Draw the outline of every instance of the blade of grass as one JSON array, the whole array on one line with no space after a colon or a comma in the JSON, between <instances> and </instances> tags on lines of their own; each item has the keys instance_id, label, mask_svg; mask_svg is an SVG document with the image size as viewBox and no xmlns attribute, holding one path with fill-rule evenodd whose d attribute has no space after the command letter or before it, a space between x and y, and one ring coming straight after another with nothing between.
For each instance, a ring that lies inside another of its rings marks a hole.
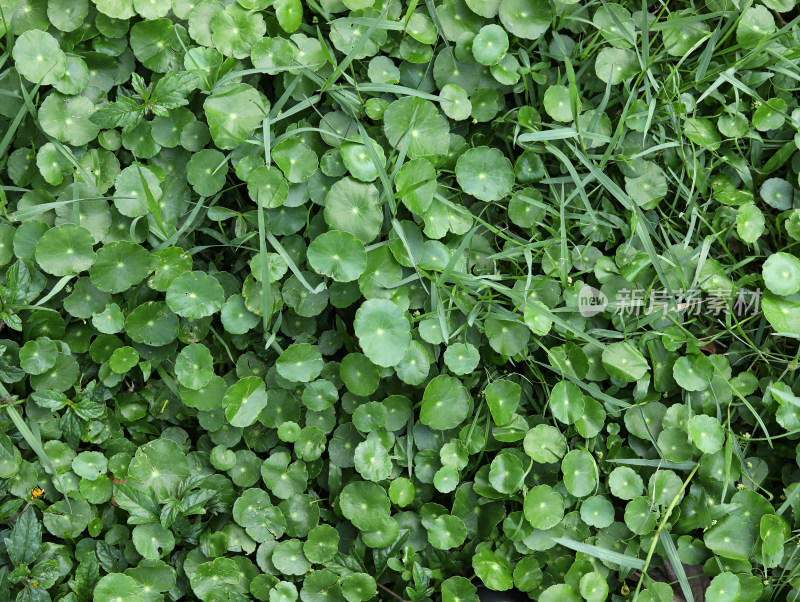
<instances>
[{"instance_id":1,"label":"blade of grass","mask_svg":"<svg viewBox=\"0 0 800 602\"><path fill-rule=\"evenodd\" d=\"M261 297L262 305L262 318L265 338L269 330L272 317L274 303L272 295L271 279L270 274L267 255L267 242L266 238L267 234L265 214L264 208L259 200L257 204L258 218L259 251L261 256L261 277L262 293ZM267 167L271 165L270 140L271 136L270 116L266 115L262 123L265 161Z\"/></svg>"},{"instance_id":2,"label":"blade of grass","mask_svg":"<svg viewBox=\"0 0 800 602\"><path fill-rule=\"evenodd\" d=\"M621 458L610 458L605 461L617 464L635 466L644 466L654 468L660 468L672 470L690 470L695 466L695 462L674 462L665 460L661 460L636 458L627 459Z\"/></svg>"},{"instance_id":3,"label":"blade of grass","mask_svg":"<svg viewBox=\"0 0 800 602\"><path fill-rule=\"evenodd\" d=\"M320 283L317 287L312 287L305 278L300 270L292 259L287 253L275 236L265 228L263 231L265 237L278 254L282 257L287 264L289 268L301 284L312 294L317 294L324 289L324 282ZM263 214L263 211L259 211L259 220ZM266 256L264 256L263 260L266 260Z\"/></svg>"},{"instance_id":4,"label":"blade of grass","mask_svg":"<svg viewBox=\"0 0 800 602\"><path fill-rule=\"evenodd\" d=\"M634 570L644 570L646 567L646 562L638 558L622 554L594 545L576 541L571 539L563 538L555 538L552 540L558 544L578 552L580 552L606 563L616 564Z\"/></svg>"},{"instance_id":5,"label":"blade of grass","mask_svg":"<svg viewBox=\"0 0 800 602\"><path fill-rule=\"evenodd\" d=\"M60 292L67 284L71 279L75 277L74 275L70 275L61 277L59 280L52 288L48 293L48 294L38 301L35 305L38 306L42 305Z\"/></svg>"},{"instance_id":6,"label":"blade of grass","mask_svg":"<svg viewBox=\"0 0 800 602\"><path fill-rule=\"evenodd\" d=\"M662 532L660 540L666 552L668 560L672 566L674 572L677 577L680 588L686 602L694 602L693 594L682 562L679 556L671 535L665 527Z\"/></svg>"}]
</instances>

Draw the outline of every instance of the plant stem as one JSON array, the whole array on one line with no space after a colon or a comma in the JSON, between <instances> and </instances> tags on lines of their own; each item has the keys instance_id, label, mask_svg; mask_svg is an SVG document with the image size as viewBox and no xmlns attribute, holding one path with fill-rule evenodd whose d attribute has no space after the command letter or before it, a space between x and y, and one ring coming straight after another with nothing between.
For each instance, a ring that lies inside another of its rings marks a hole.
<instances>
[{"instance_id":1,"label":"plant stem","mask_svg":"<svg viewBox=\"0 0 800 602\"><path fill-rule=\"evenodd\" d=\"M402 602L409 602L385 586L379 583L377 583L378 587L379 587L392 596L398 600Z\"/></svg>"}]
</instances>

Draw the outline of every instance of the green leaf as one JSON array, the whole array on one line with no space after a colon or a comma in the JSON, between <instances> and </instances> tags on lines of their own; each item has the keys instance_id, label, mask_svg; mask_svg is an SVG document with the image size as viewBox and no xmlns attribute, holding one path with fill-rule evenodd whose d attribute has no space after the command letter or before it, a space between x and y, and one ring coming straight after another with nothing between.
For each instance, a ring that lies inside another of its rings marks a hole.
<instances>
[{"instance_id":1,"label":"green leaf","mask_svg":"<svg viewBox=\"0 0 800 602\"><path fill-rule=\"evenodd\" d=\"M189 476L188 460L178 445L170 439L160 438L151 441L138 448L128 468L128 483L141 491L152 489L159 501L165 501L176 493L180 483Z\"/></svg>"},{"instance_id":2,"label":"green leaf","mask_svg":"<svg viewBox=\"0 0 800 602\"><path fill-rule=\"evenodd\" d=\"M622 466L613 469L608 478L609 487L613 495L624 500L631 500L640 495L644 488L643 482L640 476L632 469L628 467Z\"/></svg>"},{"instance_id":3,"label":"green leaf","mask_svg":"<svg viewBox=\"0 0 800 602\"><path fill-rule=\"evenodd\" d=\"M171 532L160 525L153 523L137 525L133 530L131 539L138 553L147 559L156 560L168 554L174 549L175 541L174 537Z\"/></svg>"},{"instance_id":4,"label":"green leaf","mask_svg":"<svg viewBox=\"0 0 800 602\"><path fill-rule=\"evenodd\" d=\"M716 128L709 119L698 117L693 117L686 119L684 126L684 133L687 138L702 149L704 148L715 149L719 146L721 138Z\"/></svg>"},{"instance_id":5,"label":"green leaf","mask_svg":"<svg viewBox=\"0 0 800 602\"><path fill-rule=\"evenodd\" d=\"M498 63L505 54L509 47L509 41L505 30L501 26L494 24L483 26L472 42L472 51L475 58L480 64L489 66Z\"/></svg>"},{"instance_id":6,"label":"green leaf","mask_svg":"<svg viewBox=\"0 0 800 602\"><path fill-rule=\"evenodd\" d=\"M104 245L98 250L96 259L89 272L91 282L98 290L114 294L126 291L146 278L150 273L152 261L151 256L144 248L139 245L125 241L118 241Z\"/></svg>"},{"instance_id":7,"label":"green leaf","mask_svg":"<svg viewBox=\"0 0 800 602\"><path fill-rule=\"evenodd\" d=\"M282 29L288 33L293 33L299 28L302 21L303 14L302 3L298 0L276 0L274 4L278 21Z\"/></svg>"},{"instance_id":8,"label":"green leaf","mask_svg":"<svg viewBox=\"0 0 800 602\"><path fill-rule=\"evenodd\" d=\"M414 96L406 96L391 103L385 112L383 117L385 134L391 146L396 147L401 143L408 146L408 157L415 158L447 154L449 142L449 128L447 120L439 114L435 106L430 101Z\"/></svg>"},{"instance_id":9,"label":"green leaf","mask_svg":"<svg viewBox=\"0 0 800 602\"><path fill-rule=\"evenodd\" d=\"M493 419L496 424L500 426L508 424L513 417L521 398L521 394L522 390L520 385L510 380L497 380L489 384L484 391L489 408Z\"/></svg>"},{"instance_id":10,"label":"green leaf","mask_svg":"<svg viewBox=\"0 0 800 602\"><path fill-rule=\"evenodd\" d=\"M445 375L439 375L430 381L424 392L420 414L420 421L431 428L438 430L446 430L458 426L468 416L471 404L469 396L462 384L455 378Z\"/></svg>"},{"instance_id":11,"label":"green leaf","mask_svg":"<svg viewBox=\"0 0 800 602\"><path fill-rule=\"evenodd\" d=\"M30 565L38 555L42 540L42 532L40 523L32 509L27 509L15 521L9 537L4 540L6 552L14 566Z\"/></svg>"},{"instance_id":12,"label":"green leaf","mask_svg":"<svg viewBox=\"0 0 800 602\"><path fill-rule=\"evenodd\" d=\"M42 130L60 142L66 143L74 146L83 146L96 138L99 132L99 127L91 120L96 108L88 98L81 96L67 96L54 92L45 99L40 108L38 115Z\"/></svg>"},{"instance_id":13,"label":"green leaf","mask_svg":"<svg viewBox=\"0 0 800 602\"><path fill-rule=\"evenodd\" d=\"M15 41L12 54L17 69L21 75L34 84L51 85L64 74L66 67L66 56L60 48L56 39L47 32L37 29L31 29L23 32Z\"/></svg>"},{"instance_id":14,"label":"green leaf","mask_svg":"<svg viewBox=\"0 0 800 602\"><path fill-rule=\"evenodd\" d=\"M490 482L494 489L501 493L509 495L516 493L521 488L525 475L525 471L521 461L516 455L500 453L491 463L488 477Z\"/></svg>"},{"instance_id":15,"label":"green leaf","mask_svg":"<svg viewBox=\"0 0 800 602\"><path fill-rule=\"evenodd\" d=\"M385 480L390 476L392 468L392 464L387 451L383 445L375 439L369 439L366 441L362 442L355 448L354 461L356 471L364 478L370 481L379 482Z\"/></svg>"},{"instance_id":16,"label":"green leaf","mask_svg":"<svg viewBox=\"0 0 800 602\"><path fill-rule=\"evenodd\" d=\"M155 347L166 345L173 341L178 333L178 318L169 309L166 303L150 301L134 309L127 317L125 323L125 330L132 340L138 343L143 343Z\"/></svg>"},{"instance_id":17,"label":"green leaf","mask_svg":"<svg viewBox=\"0 0 800 602\"><path fill-rule=\"evenodd\" d=\"M459 184L465 192L483 201L497 201L510 194L514 181L514 175L510 161L497 149L485 147L477 147L469 150L460 156L456 165L456 176Z\"/></svg>"},{"instance_id":18,"label":"green leaf","mask_svg":"<svg viewBox=\"0 0 800 602\"><path fill-rule=\"evenodd\" d=\"M787 253L779 252L771 255L764 263L762 269L762 273L766 285L769 290L776 295L786 296L793 295L800 290L800 259Z\"/></svg>"},{"instance_id":19,"label":"green leaf","mask_svg":"<svg viewBox=\"0 0 800 602\"><path fill-rule=\"evenodd\" d=\"M703 415L698 415L691 418L688 424L689 428L689 432L695 445L701 452L711 454L715 453L721 449L723 445L725 437L724 429L715 418Z\"/></svg>"},{"instance_id":20,"label":"green leaf","mask_svg":"<svg viewBox=\"0 0 800 602\"><path fill-rule=\"evenodd\" d=\"M247 187L249 196L262 207L267 208L277 208L284 204L288 196L289 186L279 169L274 167L260 166L250 172L247 181Z\"/></svg>"},{"instance_id":21,"label":"green leaf","mask_svg":"<svg viewBox=\"0 0 800 602\"><path fill-rule=\"evenodd\" d=\"M225 595L227 591L231 591L238 585L241 575L239 567L233 559L222 557L214 560L205 562L196 567L190 578L191 589L202 600L208 600Z\"/></svg>"},{"instance_id":22,"label":"green leaf","mask_svg":"<svg viewBox=\"0 0 800 602\"><path fill-rule=\"evenodd\" d=\"M455 548L459 546L465 541L467 534L467 530L461 519L455 516L445 514L438 517L433 521L428 529L428 540L433 547L438 549L445 550Z\"/></svg>"},{"instance_id":23,"label":"green leaf","mask_svg":"<svg viewBox=\"0 0 800 602\"><path fill-rule=\"evenodd\" d=\"M308 382L319 376L323 366L322 356L317 348L307 343L300 343L292 346L286 349L277 360L276 367L280 375L290 381L295 382Z\"/></svg>"},{"instance_id":24,"label":"green leaf","mask_svg":"<svg viewBox=\"0 0 800 602\"><path fill-rule=\"evenodd\" d=\"M323 564L331 560L337 554L340 537L336 529L329 525L322 524L311 530L306 541L303 546L304 554L311 562Z\"/></svg>"},{"instance_id":25,"label":"green leaf","mask_svg":"<svg viewBox=\"0 0 800 602\"><path fill-rule=\"evenodd\" d=\"M597 467L589 454L585 451L576 449L569 452L564 458L562 462L561 467L564 477L564 484L571 495L578 497L585 497L594 491L597 485Z\"/></svg>"},{"instance_id":26,"label":"green leaf","mask_svg":"<svg viewBox=\"0 0 800 602\"><path fill-rule=\"evenodd\" d=\"M197 390L201 389L209 384L214 376L213 365L213 358L208 348L201 344L193 343L183 348L176 359L175 366L175 373L180 384L188 389Z\"/></svg>"},{"instance_id":27,"label":"green leaf","mask_svg":"<svg viewBox=\"0 0 800 602\"><path fill-rule=\"evenodd\" d=\"M505 591L511 589L513 585L513 581L509 562L505 558L494 553L489 548L483 548L472 557L472 567L478 577L488 589L496 591Z\"/></svg>"},{"instance_id":28,"label":"green leaf","mask_svg":"<svg viewBox=\"0 0 800 602\"><path fill-rule=\"evenodd\" d=\"M178 315L183 317L197 319L212 315L220 310L224 302L224 290L215 278L202 272L195 271L193 272L185 272L172 281L166 293L166 302L170 309Z\"/></svg>"},{"instance_id":29,"label":"green leaf","mask_svg":"<svg viewBox=\"0 0 800 602\"><path fill-rule=\"evenodd\" d=\"M715 525L705 532L703 540L706 546L715 554L723 558L734 560L746 560L750 556L753 540L749 529L744 521L736 516L728 516L724 517Z\"/></svg>"},{"instance_id":30,"label":"green leaf","mask_svg":"<svg viewBox=\"0 0 800 602\"><path fill-rule=\"evenodd\" d=\"M193 154L186 167L187 171L187 179L199 196L212 196L221 190L225 185L228 168L226 157L221 152L211 149L205 149Z\"/></svg>"},{"instance_id":31,"label":"green leaf","mask_svg":"<svg viewBox=\"0 0 800 602\"><path fill-rule=\"evenodd\" d=\"M89 231L85 228L71 224L63 224L47 231L39 240L36 245L36 259L39 265L45 272L57 276L73 275L89 269L95 261L96 257L93 247L94 241Z\"/></svg>"},{"instance_id":32,"label":"green leaf","mask_svg":"<svg viewBox=\"0 0 800 602\"><path fill-rule=\"evenodd\" d=\"M549 4L541 0L508 0L499 3L499 18L505 29L512 34L524 39L535 40L542 36L549 29L552 16L552 10Z\"/></svg>"},{"instance_id":33,"label":"green leaf","mask_svg":"<svg viewBox=\"0 0 800 602\"><path fill-rule=\"evenodd\" d=\"M131 132L141 121L144 115L145 106L140 104L133 98L122 96L116 101L100 107L90 117L91 122L103 128L110 128L121 127L123 132Z\"/></svg>"},{"instance_id":34,"label":"green leaf","mask_svg":"<svg viewBox=\"0 0 800 602\"><path fill-rule=\"evenodd\" d=\"M296 183L304 182L310 178L313 173L317 170L318 164L317 156L309 146L295 139L288 139L275 146L272 150L272 157L275 162L280 168L289 182Z\"/></svg>"},{"instance_id":35,"label":"green leaf","mask_svg":"<svg viewBox=\"0 0 800 602\"><path fill-rule=\"evenodd\" d=\"M40 337L36 339L26 342L19 352L20 367L29 374L35 375L44 373L51 369L56 363L58 355L58 348L55 342L46 337Z\"/></svg>"},{"instance_id":36,"label":"green leaf","mask_svg":"<svg viewBox=\"0 0 800 602\"><path fill-rule=\"evenodd\" d=\"M389 499L382 487L373 483L363 482L352 482L345 486L340 495L339 503L343 514L349 520L359 529L363 531L374 531L381 528L389 511Z\"/></svg>"},{"instance_id":37,"label":"green leaf","mask_svg":"<svg viewBox=\"0 0 800 602\"><path fill-rule=\"evenodd\" d=\"M775 28L774 18L767 8L763 6L755 6L745 9L741 14L736 31L736 40L742 47L747 49L756 47L768 36L774 32Z\"/></svg>"},{"instance_id":38,"label":"green leaf","mask_svg":"<svg viewBox=\"0 0 800 602\"><path fill-rule=\"evenodd\" d=\"M611 85L617 85L634 76L638 73L639 63L636 54L631 50L620 48L610 48L608 47L601 50L598 54L595 63L595 73L600 80Z\"/></svg>"},{"instance_id":39,"label":"green leaf","mask_svg":"<svg viewBox=\"0 0 800 602\"><path fill-rule=\"evenodd\" d=\"M523 444L526 454L539 463L553 463L559 461L566 454L567 444L565 438L556 428L549 425L541 424L529 430L525 436Z\"/></svg>"},{"instance_id":40,"label":"green leaf","mask_svg":"<svg viewBox=\"0 0 800 602\"><path fill-rule=\"evenodd\" d=\"M117 573L112 573L104 576L97 584L94 590L93 599L97 602L113 602L120 598L134 602L143 602L143 598L139 588L135 580L131 577Z\"/></svg>"},{"instance_id":41,"label":"green leaf","mask_svg":"<svg viewBox=\"0 0 800 602\"><path fill-rule=\"evenodd\" d=\"M525 517L535 528L545 530L552 528L560 522L564 515L564 502L562 496L547 485L538 485L530 490L525 496L523 509Z\"/></svg>"},{"instance_id":42,"label":"green leaf","mask_svg":"<svg viewBox=\"0 0 800 602\"><path fill-rule=\"evenodd\" d=\"M216 88L211 96L207 97L203 104L211 135L216 145L221 149L232 149L237 147L248 138L261 123L264 116L268 109L268 105L254 88L245 84L232 84ZM221 16L219 23L219 35L227 38L232 35L229 26Z\"/></svg>"},{"instance_id":43,"label":"green leaf","mask_svg":"<svg viewBox=\"0 0 800 602\"><path fill-rule=\"evenodd\" d=\"M554 417L561 422L567 424L571 424L578 420L583 414L585 405L584 397L578 387L570 381L561 381L554 386L550 395L550 409Z\"/></svg>"},{"instance_id":44,"label":"green leaf","mask_svg":"<svg viewBox=\"0 0 800 602\"><path fill-rule=\"evenodd\" d=\"M85 479L93 481L98 479L107 472L108 466L107 460L103 454L99 452L88 452L80 452L72 461L72 470L79 476Z\"/></svg>"},{"instance_id":45,"label":"green leaf","mask_svg":"<svg viewBox=\"0 0 800 602\"><path fill-rule=\"evenodd\" d=\"M706 591L706 595L722 602L734 602L740 598L741 586L738 578L735 574L726 571L714 577Z\"/></svg>"},{"instance_id":46,"label":"green leaf","mask_svg":"<svg viewBox=\"0 0 800 602\"><path fill-rule=\"evenodd\" d=\"M156 203L161 199L163 192L156 175L148 168L137 163L122 170L116 178L115 185L114 204L121 214L133 218L147 215L151 211L150 202Z\"/></svg>"},{"instance_id":47,"label":"green leaf","mask_svg":"<svg viewBox=\"0 0 800 602\"><path fill-rule=\"evenodd\" d=\"M367 253L361 241L351 233L332 230L312 240L307 252L308 261L312 268L319 274L328 276L339 282L348 282L356 280L364 273L367 265Z\"/></svg>"},{"instance_id":48,"label":"green leaf","mask_svg":"<svg viewBox=\"0 0 800 602\"><path fill-rule=\"evenodd\" d=\"M378 234L383 221L378 199L378 189L372 184L358 182L346 176L332 185L325 199L324 219L332 230L340 230L352 234L363 243L370 243Z\"/></svg>"},{"instance_id":49,"label":"green leaf","mask_svg":"<svg viewBox=\"0 0 800 602\"><path fill-rule=\"evenodd\" d=\"M602 357L603 366L612 377L624 382L634 382L642 378L649 370L649 366L647 361L644 357L632 344L625 342L617 342L609 345L603 350Z\"/></svg>"},{"instance_id":50,"label":"green leaf","mask_svg":"<svg viewBox=\"0 0 800 602\"><path fill-rule=\"evenodd\" d=\"M761 517L759 532L760 537L762 541L762 549L765 555L776 555L781 553L784 545L789 534L789 527L785 520L778 516L770 514L766 514Z\"/></svg>"},{"instance_id":51,"label":"green leaf","mask_svg":"<svg viewBox=\"0 0 800 602\"><path fill-rule=\"evenodd\" d=\"M231 425L235 427L241 427L248 426L254 423L263 409L267 407L268 399L265 384L261 378L254 376L249 376L240 380L235 384L228 388L222 401L226 417Z\"/></svg>"},{"instance_id":52,"label":"green leaf","mask_svg":"<svg viewBox=\"0 0 800 602\"><path fill-rule=\"evenodd\" d=\"M379 366L388 367L394 366L401 362L406 355L411 341L410 325L404 311L397 305L391 301L383 299L369 299L362 304L356 312L354 324L354 331L365 354L372 362Z\"/></svg>"}]
</instances>

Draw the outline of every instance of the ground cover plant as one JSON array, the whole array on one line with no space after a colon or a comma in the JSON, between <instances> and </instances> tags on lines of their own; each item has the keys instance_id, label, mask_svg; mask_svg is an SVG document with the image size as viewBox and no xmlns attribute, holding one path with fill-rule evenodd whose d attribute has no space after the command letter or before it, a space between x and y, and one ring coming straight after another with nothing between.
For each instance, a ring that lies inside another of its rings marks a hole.
<instances>
[{"instance_id":1,"label":"ground cover plant","mask_svg":"<svg viewBox=\"0 0 800 602\"><path fill-rule=\"evenodd\" d=\"M800 196L799 19L794 0L640 0L0 0L0 597L21 601L414 601L477 602L480 589L518 592L541 601L794 600L800 591L800 448Z\"/></svg>"}]
</instances>

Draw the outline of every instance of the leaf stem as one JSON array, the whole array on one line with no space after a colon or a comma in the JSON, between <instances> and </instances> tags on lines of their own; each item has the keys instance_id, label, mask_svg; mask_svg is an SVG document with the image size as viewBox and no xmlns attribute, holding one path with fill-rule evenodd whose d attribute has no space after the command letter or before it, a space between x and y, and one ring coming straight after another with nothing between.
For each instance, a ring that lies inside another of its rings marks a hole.
<instances>
[{"instance_id":1,"label":"leaf stem","mask_svg":"<svg viewBox=\"0 0 800 602\"><path fill-rule=\"evenodd\" d=\"M392 596L398 600L402 602L409 602L403 598L390 589L380 583L377 583L378 588L379 587Z\"/></svg>"}]
</instances>

